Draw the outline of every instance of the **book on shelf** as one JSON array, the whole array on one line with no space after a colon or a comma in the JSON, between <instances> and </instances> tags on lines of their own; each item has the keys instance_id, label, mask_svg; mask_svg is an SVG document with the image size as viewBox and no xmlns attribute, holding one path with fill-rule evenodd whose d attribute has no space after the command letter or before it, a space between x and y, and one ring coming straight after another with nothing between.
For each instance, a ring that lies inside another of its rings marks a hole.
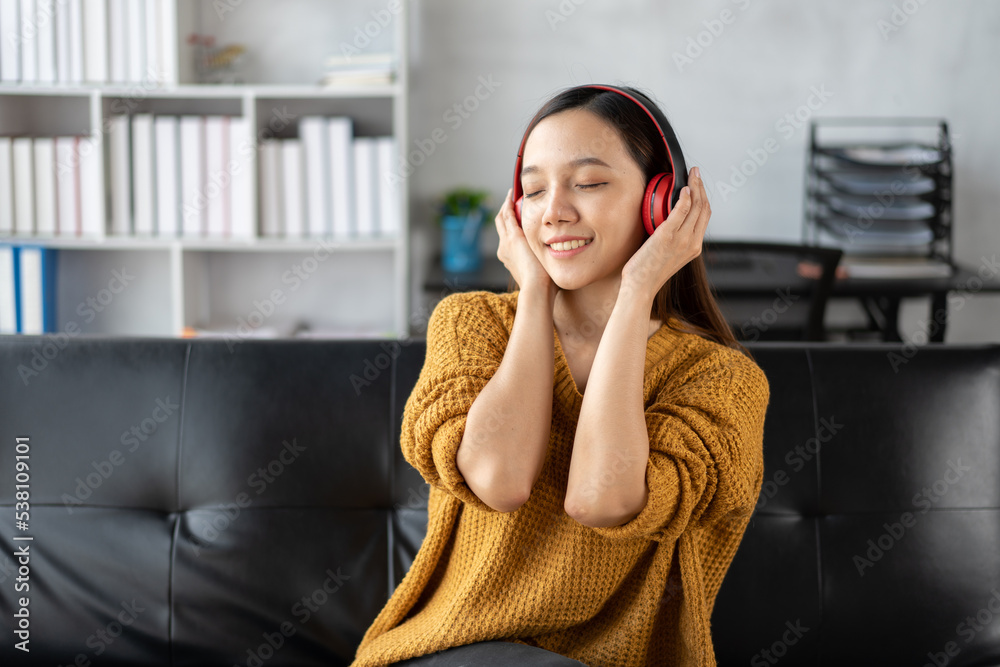
<instances>
[{"instance_id":1,"label":"book on shelf","mask_svg":"<svg viewBox=\"0 0 1000 667\"><path fill-rule=\"evenodd\" d=\"M33 141L35 173L34 177L35 191L35 233L40 236L55 236L56 230L55 141L50 137L35 137Z\"/></svg>"},{"instance_id":2,"label":"book on shelf","mask_svg":"<svg viewBox=\"0 0 1000 667\"><path fill-rule=\"evenodd\" d=\"M397 144L394 137L353 137L353 120L347 117L304 116L300 121L299 136L295 138L267 139L261 141L259 155L259 181L261 233L263 237L357 239L395 236L400 231L399 187L383 176L391 173L396 159Z\"/></svg>"},{"instance_id":3,"label":"book on shelf","mask_svg":"<svg viewBox=\"0 0 1000 667\"><path fill-rule=\"evenodd\" d=\"M161 115L154 118L155 149L156 159L156 202L157 206L156 221L157 236L164 238L176 238L179 234L180 222L178 118L170 115ZM123 188L127 188L127 180L121 184Z\"/></svg>"},{"instance_id":4,"label":"book on shelf","mask_svg":"<svg viewBox=\"0 0 1000 667\"><path fill-rule=\"evenodd\" d=\"M353 227L354 208L354 187L353 152L351 146L353 139L353 121L350 117L340 116L327 118L327 136L329 144L329 153L330 175L329 188L331 203L332 234L334 238L348 238Z\"/></svg>"},{"instance_id":5,"label":"book on shelf","mask_svg":"<svg viewBox=\"0 0 1000 667\"><path fill-rule=\"evenodd\" d=\"M150 237L155 234L155 168L154 115L147 113L140 113L131 116L131 126L133 209L132 216L133 224L132 233L138 236ZM125 184L115 183L116 187L122 189Z\"/></svg>"},{"instance_id":6,"label":"book on shelf","mask_svg":"<svg viewBox=\"0 0 1000 667\"><path fill-rule=\"evenodd\" d=\"M228 175L227 166L229 159L229 120L227 116L210 115L205 117L204 130L204 158L206 171L201 196L204 201L205 236L215 238L228 238L231 233L230 209L231 179Z\"/></svg>"},{"instance_id":7,"label":"book on shelf","mask_svg":"<svg viewBox=\"0 0 1000 667\"><path fill-rule=\"evenodd\" d=\"M31 137L18 136L13 139L13 161L15 222L14 227L15 233L23 235L32 235L35 231L34 219L35 215L33 142Z\"/></svg>"},{"instance_id":8,"label":"book on shelf","mask_svg":"<svg viewBox=\"0 0 1000 667\"><path fill-rule=\"evenodd\" d=\"M80 189L80 164L76 157L78 154L79 138L74 136L55 138L56 150L56 179L58 220L56 233L61 236L76 236L81 234Z\"/></svg>"},{"instance_id":9,"label":"book on shelf","mask_svg":"<svg viewBox=\"0 0 1000 667\"><path fill-rule=\"evenodd\" d=\"M56 331L56 298L57 250L29 245L0 243L0 333L44 334Z\"/></svg>"},{"instance_id":10,"label":"book on shelf","mask_svg":"<svg viewBox=\"0 0 1000 667\"><path fill-rule=\"evenodd\" d=\"M319 116L305 116L300 119L299 131L303 146L306 176L308 230L309 236L326 236L331 231L328 227L330 217L329 196L329 157L326 118Z\"/></svg>"},{"instance_id":11,"label":"book on shelf","mask_svg":"<svg viewBox=\"0 0 1000 667\"><path fill-rule=\"evenodd\" d=\"M2 38L0 42L0 82L11 83L19 81L21 77L21 49L19 41L14 39ZM12 0L0 1L0 35L16 34L20 26L19 2Z\"/></svg>"},{"instance_id":12,"label":"book on shelf","mask_svg":"<svg viewBox=\"0 0 1000 667\"><path fill-rule=\"evenodd\" d=\"M202 196L205 175L204 168L204 136L205 124L203 115L182 115L179 121L181 168L180 192L181 196L181 236L189 238L198 238L204 236L205 226L204 200Z\"/></svg>"},{"instance_id":13,"label":"book on shelf","mask_svg":"<svg viewBox=\"0 0 1000 667\"><path fill-rule=\"evenodd\" d=\"M176 3L172 0L3 0L0 4L0 32L4 37L0 42L0 81L8 83L125 83L148 82L167 84L177 84Z\"/></svg>"},{"instance_id":14,"label":"book on shelf","mask_svg":"<svg viewBox=\"0 0 1000 667\"><path fill-rule=\"evenodd\" d=\"M281 225L283 206L281 199L281 145L280 140L274 139L261 140L259 152L260 223L260 235L265 238L275 238L281 235Z\"/></svg>"},{"instance_id":15,"label":"book on shelf","mask_svg":"<svg viewBox=\"0 0 1000 667\"><path fill-rule=\"evenodd\" d=\"M14 176L13 172L12 139L7 136L0 136L0 236L12 234L14 230Z\"/></svg>"},{"instance_id":16,"label":"book on shelf","mask_svg":"<svg viewBox=\"0 0 1000 667\"><path fill-rule=\"evenodd\" d=\"M132 234L132 149L130 127L130 117L125 115L117 115L109 117L107 134L109 165L109 174L111 190L110 233L117 236L123 236Z\"/></svg>"},{"instance_id":17,"label":"book on shelf","mask_svg":"<svg viewBox=\"0 0 1000 667\"><path fill-rule=\"evenodd\" d=\"M367 137L355 137L353 144L353 155L355 174L356 229L358 237L369 237L374 235L376 230L376 222L378 214L376 186L378 182L376 176L376 159L374 139Z\"/></svg>"},{"instance_id":18,"label":"book on shelf","mask_svg":"<svg viewBox=\"0 0 1000 667\"><path fill-rule=\"evenodd\" d=\"M283 225L284 223L283 235L288 238L298 238L305 235L303 168L302 143L301 139L282 139L280 166L282 177Z\"/></svg>"},{"instance_id":19,"label":"book on shelf","mask_svg":"<svg viewBox=\"0 0 1000 667\"><path fill-rule=\"evenodd\" d=\"M35 137L0 137L0 234L30 237L83 236L93 238L104 238L102 165L94 138L83 136Z\"/></svg>"}]
</instances>

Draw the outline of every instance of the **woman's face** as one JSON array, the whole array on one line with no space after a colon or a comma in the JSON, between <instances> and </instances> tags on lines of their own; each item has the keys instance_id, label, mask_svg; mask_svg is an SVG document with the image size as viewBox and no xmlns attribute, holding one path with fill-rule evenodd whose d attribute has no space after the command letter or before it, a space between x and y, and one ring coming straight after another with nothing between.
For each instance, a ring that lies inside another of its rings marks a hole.
<instances>
[{"instance_id":1,"label":"woman's face","mask_svg":"<svg viewBox=\"0 0 1000 667\"><path fill-rule=\"evenodd\" d=\"M608 278L618 280L623 267L647 237L639 215L645 188L644 173L629 154L618 132L608 123L590 111L574 109L557 113L539 122L529 136L524 149L521 179L524 196L521 218L524 232L530 247L557 286L565 290L574 290Z\"/></svg>"}]
</instances>

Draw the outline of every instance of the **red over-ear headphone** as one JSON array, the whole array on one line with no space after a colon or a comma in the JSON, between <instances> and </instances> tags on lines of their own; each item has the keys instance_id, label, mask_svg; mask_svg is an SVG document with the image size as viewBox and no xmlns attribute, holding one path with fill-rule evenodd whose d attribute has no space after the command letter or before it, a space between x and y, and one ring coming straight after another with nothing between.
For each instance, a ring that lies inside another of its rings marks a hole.
<instances>
[{"instance_id":1,"label":"red over-ear headphone","mask_svg":"<svg viewBox=\"0 0 1000 667\"><path fill-rule=\"evenodd\" d=\"M652 234L655 228L664 221L679 198L681 190L685 186L687 172L684 158L672 129L660 110L644 95L632 89L625 89L609 85L582 85L568 90L595 89L615 92L631 100L645 112L653 122L665 145L670 166L670 171L657 174L651 178L647 185L642 203L641 211L642 221L647 233ZM515 216L520 226L523 195L520 179L524 149L530 131L530 127L523 137L519 148L515 168L513 194Z\"/></svg>"}]
</instances>

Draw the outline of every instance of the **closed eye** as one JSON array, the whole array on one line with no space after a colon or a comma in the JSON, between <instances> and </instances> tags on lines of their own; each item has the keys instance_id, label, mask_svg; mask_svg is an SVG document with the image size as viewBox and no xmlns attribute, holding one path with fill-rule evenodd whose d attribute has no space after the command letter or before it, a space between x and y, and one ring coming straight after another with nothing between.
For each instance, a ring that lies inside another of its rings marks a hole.
<instances>
[{"instance_id":1,"label":"closed eye","mask_svg":"<svg viewBox=\"0 0 1000 667\"><path fill-rule=\"evenodd\" d=\"M602 185L606 185L608 183L606 182L601 182L603 183L583 184L579 185L578 187L586 189L593 188L595 188Z\"/></svg>"}]
</instances>

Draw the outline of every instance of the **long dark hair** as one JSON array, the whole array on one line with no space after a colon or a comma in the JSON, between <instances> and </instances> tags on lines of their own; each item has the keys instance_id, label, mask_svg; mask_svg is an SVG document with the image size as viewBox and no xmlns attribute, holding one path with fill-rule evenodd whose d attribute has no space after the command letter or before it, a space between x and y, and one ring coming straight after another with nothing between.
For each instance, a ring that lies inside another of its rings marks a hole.
<instances>
[{"instance_id":1,"label":"long dark hair","mask_svg":"<svg viewBox=\"0 0 1000 667\"><path fill-rule=\"evenodd\" d=\"M593 88L579 87L565 90L557 94L542 106L529 123L525 135L529 134L539 122L550 116L572 109L582 109L592 112L615 128L633 159L641 168L647 182L656 174L669 170L670 166L665 145L649 116L632 101L617 92ZM669 318L675 318L681 325L680 331L694 334L735 349L752 358L748 350L738 342L718 306L707 276L703 256L699 255L674 274L659 290L652 305L651 316L674 328ZM648 95L634 88L618 86L633 95L654 104ZM509 287L514 288L515 283L511 279Z\"/></svg>"}]
</instances>

